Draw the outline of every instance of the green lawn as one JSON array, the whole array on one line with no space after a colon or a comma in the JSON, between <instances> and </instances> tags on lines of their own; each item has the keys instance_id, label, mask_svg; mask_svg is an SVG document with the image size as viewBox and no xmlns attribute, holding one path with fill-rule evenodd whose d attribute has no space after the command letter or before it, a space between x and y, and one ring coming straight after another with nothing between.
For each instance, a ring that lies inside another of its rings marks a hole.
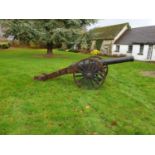
<instances>
[{"instance_id":1,"label":"green lawn","mask_svg":"<svg viewBox=\"0 0 155 155\"><path fill-rule=\"evenodd\" d=\"M0 50L0 134L155 134L155 78L141 76L140 71L155 70L155 64L140 62L131 62L109 66L109 73L103 86L97 90L87 90L78 88L73 81L72 75L61 76L55 79L44 82L33 80L33 76L43 73L51 72L66 66L81 59L89 56L89 55L70 53L59 51L54 51L56 57L52 58L44 58L39 55L44 54L46 50L24 49L12 49L8 50Z\"/></svg>"}]
</instances>

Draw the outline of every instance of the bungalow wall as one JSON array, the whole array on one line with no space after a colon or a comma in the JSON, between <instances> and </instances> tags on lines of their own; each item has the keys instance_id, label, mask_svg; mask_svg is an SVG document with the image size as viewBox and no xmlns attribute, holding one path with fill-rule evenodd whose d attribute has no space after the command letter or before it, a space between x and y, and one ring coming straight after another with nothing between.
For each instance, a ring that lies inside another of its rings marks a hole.
<instances>
[{"instance_id":1,"label":"bungalow wall","mask_svg":"<svg viewBox=\"0 0 155 155\"><path fill-rule=\"evenodd\" d=\"M137 60L146 61L155 61L155 45L153 45L153 48L152 55L151 59L148 58L149 50L149 45L144 45L142 53L140 53L140 46L139 44L135 45L132 45L132 51L129 51L129 45L118 45L114 44L112 48L112 55L119 55L117 56L121 55L132 56L130 55L135 56L133 57Z\"/></svg>"},{"instance_id":2,"label":"bungalow wall","mask_svg":"<svg viewBox=\"0 0 155 155\"><path fill-rule=\"evenodd\" d=\"M92 50L96 48L96 40L93 40L91 43L91 48L90 49Z\"/></svg>"},{"instance_id":3,"label":"bungalow wall","mask_svg":"<svg viewBox=\"0 0 155 155\"><path fill-rule=\"evenodd\" d=\"M111 54L111 49L113 42L113 40L103 40L102 45L101 43L100 51L104 54Z\"/></svg>"},{"instance_id":4,"label":"bungalow wall","mask_svg":"<svg viewBox=\"0 0 155 155\"><path fill-rule=\"evenodd\" d=\"M113 40L105 40L100 39L96 40L93 40L91 44L91 49L90 47L91 50L96 49L100 50L103 54L111 54L111 49L113 42Z\"/></svg>"},{"instance_id":5,"label":"bungalow wall","mask_svg":"<svg viewBox=\"0 0 155 155\"><path fill-rule=\"evenodd\" d=\"M133 45L132 55L133 55L136 60L145 60L143 61L147 60L147 56L149 48L149 45L144 45L143 52L143 54L140 54L140 45Z\"/></svg>"},{"instance_id":6,"label":"bungalow wall","mask_svg":"<svg viewBox=\"0 0 155 155\"><path fill-rule=\"evenodd\" d=\"M153 45L153 50L152 57L152 61L155 61L155 45Z\"/></svg>"},{"instance_id":7,"label":"bungalow wall","mask_svg":"<svg viewBox=\"0 0 155 155\"><path fill-rule=\"evenodd\" d=\"M117 49L117 45L115 43L112 47L112 55L119 55L117 56L122 55L131 56L132 54L133 53L129 53L129 46L127 45L119 45L119 49Z\"/></svg>"},{"instance_id":8,"label":"bungalow wall","mask_svg":"<svg viewBox=\"0 0 155 155\"><path fill-rule=\"evenodd\" d=\"M140 45L133 45L133 50L132 54L136 60L149 61L155 61L155 45L153 45L153 48L151 54L151 60L149 56L150 52L149 54L149 49L150 45L144 45L143 54L141 54L143 55L139 54L140 50Z\"/></svg>"}]
</instances>

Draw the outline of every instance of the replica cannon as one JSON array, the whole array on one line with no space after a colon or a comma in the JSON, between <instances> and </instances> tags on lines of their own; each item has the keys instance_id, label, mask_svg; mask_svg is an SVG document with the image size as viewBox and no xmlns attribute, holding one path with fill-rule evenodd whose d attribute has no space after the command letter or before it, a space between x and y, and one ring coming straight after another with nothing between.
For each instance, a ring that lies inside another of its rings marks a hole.
<instances>
[{"instance_id":1,"label":"replica cannon","mask_svg":"<svg viewBox=\"0 0 155 155\"><path fill-rule=\"evenodd\" d=\"M108 59L105 60L98 56L93 56L82 60L67 67L51 73L47 74L44 73L38 76L35 76L34 79L37 80L44 81L50 79L52 79L65 74L71 74L72 72L74 80L77 85L77 86L81 87L92 88L97 88L101 86L105 80L108 72L108 65L120 63L132 61L134 61L134 59L131 55L131 57L122 57L118 58Z\"/></svg>"}]
</instances>

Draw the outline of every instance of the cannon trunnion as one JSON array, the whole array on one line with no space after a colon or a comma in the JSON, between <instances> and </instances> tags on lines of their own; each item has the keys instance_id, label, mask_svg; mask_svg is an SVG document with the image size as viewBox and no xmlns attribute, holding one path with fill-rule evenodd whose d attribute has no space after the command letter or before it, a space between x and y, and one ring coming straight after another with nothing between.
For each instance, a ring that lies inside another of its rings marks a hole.
<instances>
[{"instance_id":1,"label":"cannon trunnion","mask_svg":"<svg viewBox=\"0 0 155 155\"><path fill-rule=\"evenodd\" d=\"M77 86L82 87L89 88L87 89L97 88L101 86L105 80L108 72L108 65L120 63L131 61L135 61L133 57L125 57L109 59L105 60L98 56L93 56L95 57L90 57L82 60L65 68L64 68L52 73L46 74L45 73L41 75L37 76L34 77L35 80L39 80L44 81L50 79L52 79L65 74L71 74L72 72L74 80L77 85Z\"/></svg>"}]
</instances>

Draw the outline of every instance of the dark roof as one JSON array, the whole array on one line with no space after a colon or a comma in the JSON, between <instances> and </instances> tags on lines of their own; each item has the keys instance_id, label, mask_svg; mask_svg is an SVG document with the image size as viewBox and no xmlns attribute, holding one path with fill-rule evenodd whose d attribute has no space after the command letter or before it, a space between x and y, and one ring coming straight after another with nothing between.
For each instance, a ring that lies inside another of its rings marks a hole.
<instances>
[{"instance_id":1,"label":"dark roof","mask_svg":"<svg viewBox=\"0 0 155 155\"><path fill-rule=\"evenodd\" d=\"M113 40L122 29L125 25L129 26L129 25L128 23L124 23L122 24L114 25L103 27L93 28L95 29L90 30L90 33L94 34L93 35L93 39L102 39L109 40L107 39Z\"/></svg>"},{"instance_id":2,"label":"dark roof","mask_svg":"<svg viewBox=\"0 0 155 155\"><path fill-rule=\"evenodd\" d=\"M126 45L131 44L137 44L135 43L142 44L151 44L155 43L155 26L146 26L148 27L144 27L134 28L125 32L115 43L118 44L122 44Z\"/></svg>"}]
</instances>

